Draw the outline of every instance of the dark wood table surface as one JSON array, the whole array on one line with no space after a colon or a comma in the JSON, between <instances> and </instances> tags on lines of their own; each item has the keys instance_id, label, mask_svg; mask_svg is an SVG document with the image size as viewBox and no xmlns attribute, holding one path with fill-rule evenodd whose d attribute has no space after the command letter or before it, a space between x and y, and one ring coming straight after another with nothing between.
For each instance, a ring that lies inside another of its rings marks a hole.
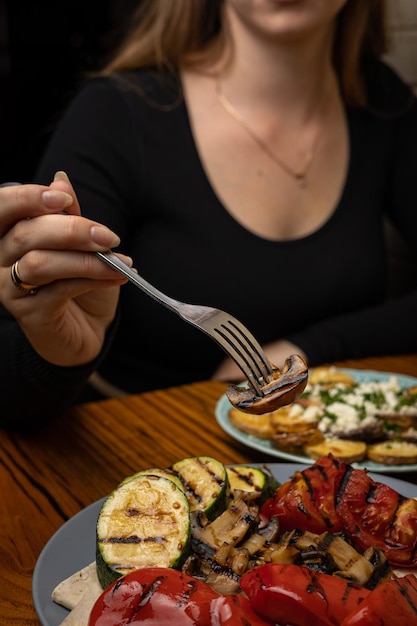
<instances>
[{"instance_id":1,"label":"dark wood table surface","mask_svg":"<svg viewBox=\"0 0 417 626\"><path fill-rule=\"evenodd\" d=\"M72 409L42 431L28 436L0 431L0 625L40 626L32 602L32 573L40 553L51 536L71 517L85 507L106 495L126 476L149 467L167 467L181 458L197 455L211 455L226 464L253 462L280 462L277 458L267 457L236 442L220 428L214 416L215 404L226 389L226 384L215 382L202 382L184 386L78 406ZM417 354L343 362L342 366L402 373L417 377ZM394 475L417 485L417 472Z\"/></svg>"}]
</instances>

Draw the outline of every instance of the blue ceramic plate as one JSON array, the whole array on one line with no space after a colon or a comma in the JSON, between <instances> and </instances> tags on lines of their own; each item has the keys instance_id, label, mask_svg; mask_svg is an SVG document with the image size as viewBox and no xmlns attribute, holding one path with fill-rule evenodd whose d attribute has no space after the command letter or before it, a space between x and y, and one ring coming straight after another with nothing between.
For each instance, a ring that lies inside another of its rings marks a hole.
<instances>
[{"instance_id":1,"label":"blue ceramic plate","mask_svg":"<svg viewBox=\"0 0 417 626\"><path fill-rule=\"evenodd\" d=\"M69 611L53 602L51 596L53 589L63 580L95 560L95 534L97 518L104 500L104 498L87 507L71 518L53 535L44 548L38 560L34 570L32 584L32 593L34 606L42 626L59 626L64 619L68 615ZM417 493L417 486L402 480L391 477L373 475L373 479L386 483L406 497L415 497ZM268 463L267 466L280 483L288 481L295 471L306 467L300 464L288 463Z\"/></svg>"},{"instance_id":2,"label":"blue ceramic plate","mask_svg":"<svg viewBox=\"0 0 417 626\"><path fill-rule=\"evenodd\" d=\"M216 406L215 413L217 421L226 433L236 440L251 448L259 451L271 456L299 463L311 464L314 462L311 458L300 455L288 453L275 449L268 440L264 440L245 433L232 425L228 417L229 411L232 406L225 393L219 400ZM375 381L387 381L390 377L395 376L401 386L405 388L417 385L417 378L405 375L367 370L344 369L340 371L348 373L359 383ZM385 472L394 473L411 472L417 470L417 464L401 465L396 466L377 463L369 460L362 462L352 464L356 467L363 469L367 469L373 472Z\"/></svg>"}]
</instances>

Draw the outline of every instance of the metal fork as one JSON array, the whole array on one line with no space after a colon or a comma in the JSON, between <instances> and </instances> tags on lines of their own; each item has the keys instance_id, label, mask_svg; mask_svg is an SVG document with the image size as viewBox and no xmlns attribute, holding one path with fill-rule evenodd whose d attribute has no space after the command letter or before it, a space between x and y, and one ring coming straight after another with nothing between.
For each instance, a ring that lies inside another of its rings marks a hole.
<instances>
[{"instance_id":1,"label":"metal fork","mask_svg":"<svg viewBox=\"0 0 417 626\"><path fill-rule=\"evenodd\" d=\"M258 342L244 325L234 317L219 309L201 305L189 304L176 300L163 293L152 285L110 251L95 253L99 258L127 278L134 284L154 299L179 315L182 319L201 330L217 342L223 349L235 362L242 371L249 383L260 397L264 395L261 387L272 379L273 367Z\"/></svg>"}]
</instances>

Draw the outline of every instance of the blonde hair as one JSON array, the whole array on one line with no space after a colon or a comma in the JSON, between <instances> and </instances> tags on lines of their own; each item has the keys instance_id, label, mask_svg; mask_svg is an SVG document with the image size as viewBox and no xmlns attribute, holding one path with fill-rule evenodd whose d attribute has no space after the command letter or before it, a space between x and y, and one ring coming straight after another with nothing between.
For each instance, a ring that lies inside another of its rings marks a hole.
<instances>
[{"instance_id":1,"label":"blonde hair","mask_svg":"<svg viewBox=\"0 0 417 626\"><path fill-rule=\"evenodd\" d=\"M104 68L101 73L105 75L126 70L149 66L164 67L173 70L181 65L199 64L203 66L205 62L225 50L227 40L223 18L224 0L141 0L133 18L132 25L125 39L113 57ZM362 107L367 105L367 98L362 66L367 57L380 57L387 49L386 22L386 0L348 0L338 15L334 40L333 55L334 64L339 77L343 97L349 105Z\"/></svg>"}]
</instances>

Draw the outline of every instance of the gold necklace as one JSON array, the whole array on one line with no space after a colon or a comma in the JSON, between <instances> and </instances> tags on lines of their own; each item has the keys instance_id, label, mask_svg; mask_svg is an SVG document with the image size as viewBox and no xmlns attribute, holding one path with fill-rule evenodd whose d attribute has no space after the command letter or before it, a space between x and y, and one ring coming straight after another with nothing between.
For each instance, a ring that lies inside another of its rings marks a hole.
<instances>
[{"instance_id":1,"label":"gold necklace","mask_svg":"<svg viewBox=\"0 0 417 626\"><path fill-rule=\"evenodd\" d=\"M303 168L299 170L295 170L292 168L270 150L269 146L256 134L241 115L234 107L226 97L222 90L220 80L216 81L216 94L220 103L225 110L235 121L239 123L257 145L268 155L271 160L290 176L295 180L299 187L303 189L307 187L307 176L313 162L319 136L318 132L309 151L307 151Z\"/></svg>"}]
</instances>

